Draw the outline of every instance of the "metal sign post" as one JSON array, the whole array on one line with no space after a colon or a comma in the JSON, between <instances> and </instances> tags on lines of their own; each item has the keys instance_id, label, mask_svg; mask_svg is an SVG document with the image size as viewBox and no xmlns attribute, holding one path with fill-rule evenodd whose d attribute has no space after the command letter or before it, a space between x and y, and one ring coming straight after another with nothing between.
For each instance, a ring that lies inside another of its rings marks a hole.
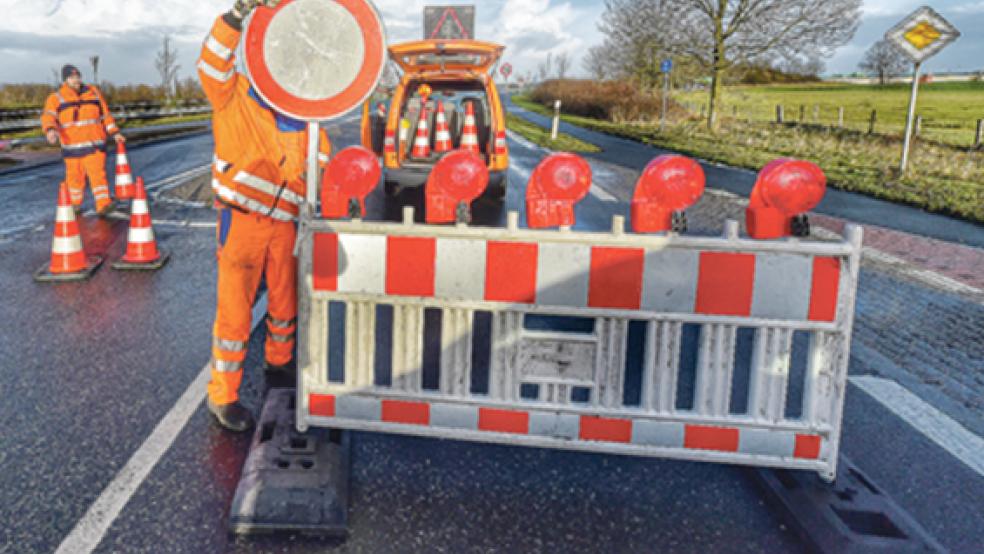
<instances>
[{"instance_id":1,"label":"metal sign post","mask_svg":"<svg viewBox=\"0 0 984 554\"><path fill-rule=\"evenodd\" d=\"M905 130L903 150L900 166L900 176L904 177L907 170L917 103L920 70L923 62L936 54L959 37L960 33L956 28L930 7L924 6L916 11L886 33L885 38L895 45L910 58L914 65L911 95Z\"/></svg>"},{"instance_id":2,"label":"metal sign post","mask_svg":"<svg viewBox=\"0 0 984 554\"><path fill-rule=\"evenodd\" d=\"M668 100L670 85L670 72L672 71L673 63L671 59L665 59L661 65L661 70L664 75L664 88L662 102L660 128L660 132L663 132L665 128L666 116L668 108Z\"/></svg>"}]
</instances>

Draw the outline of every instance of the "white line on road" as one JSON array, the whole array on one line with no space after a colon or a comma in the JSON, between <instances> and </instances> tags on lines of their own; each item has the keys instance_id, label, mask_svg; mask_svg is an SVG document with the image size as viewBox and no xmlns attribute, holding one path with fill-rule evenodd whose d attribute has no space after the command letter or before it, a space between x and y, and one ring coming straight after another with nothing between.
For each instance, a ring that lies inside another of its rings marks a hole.
<instances>
[{"instance_id":1,"label":"white line on road","mask_svg":"<svg viewBox=\"0 0 984 554\"><path fill-rule=\"evenodd\" d=\"M980 475L984 477L984 440L894 381L871 376L857 376L849 378L851 382L887 408L922 434L934 442Z\"/></svg>"},{"instance_id":2,"label":"white line on road","mask_svg":"<svg viewBox=\"0 0 984 554\"><path fill-rule=\"evenodd\" d=\"M183 179L193 177L206 172L212 167L210 163L183 172L146 186L145 189L148 191L154 191L159 189L158 194L166 191L181 185ZM169 184L173 186L168 187Z\"/></svg>"},{"instance_id":3,"label":"white line on road","mask_svg":"<svg viewBox=\"0 0 984 554\"><path fill-rule=\"evenodd\" d=\"M158 424L151 434L104 490L58 547L55 554L90 554L98 546L113 522L159 461L168 450L204 399L206 386L210 378L210 365L207 363L171 409ZM267 302L265 294L255 304L252 313L252 330L257 327L266 311Z\"/></svg>"}]
</instances>

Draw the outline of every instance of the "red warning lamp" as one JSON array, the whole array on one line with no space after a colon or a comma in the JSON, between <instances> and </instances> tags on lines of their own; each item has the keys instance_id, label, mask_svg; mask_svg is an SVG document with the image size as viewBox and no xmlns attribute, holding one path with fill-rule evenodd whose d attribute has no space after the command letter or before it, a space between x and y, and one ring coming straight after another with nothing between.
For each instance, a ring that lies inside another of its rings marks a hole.
<instances>
[{"instance_id":1,"label":"red warning lamp","mask_svg":"<svg viewBox=\"0 0 984 554\"><path fill-rule=\"evenodd\" d=\"M695 204L701 197L705 189L706 179L703 169L696 161L686 157L675 155L664 155L653 159L643 172L638 181L633 198L631 216L634 231L638 233L675 232L684 232L687 226L685 210Z\"/></svg>"},{"instance_id":2,"label":"red warning lamp","mask_svg":"<svg viewBox=\"0 0 984 554\"><path fill-rule=\"evenodd\" d=\"M466 224L470 219L470 204L484 193L489 180L489 171L483 160L476 154L461 149L447 154L434 166L426 184L425 221L432 224L461 222Z\"/></svg>"},{"instance_id":3,"label":"red warning lamp","mask_svg":"<svg viewBox=\"0 0 984 554\"><path fill-rule=\"evenodd\" d=\"M574 205L588 194L592 181L592 171L590 165L582 158L576 155L567 153L556 153L543 160L532 173L527 189L527 220L530 228L542 228L562 226L573 226L575 222Z\"/></svg>"},{"instance_id":4,"label":"red warning lamp","mask_svg":"<svg viewBox=\"0 0 984 554\"><path fill-rule=\"evenodd\" d=\"M326 168L324 173L321 202L323 218L336 219L347 217L361 218L365 212L365 198L378 185L382 172L377 156L366 148L359 146L352 146L339 151Z\"/></svg>"},{"instance_id":5,"label":"red warning lamp","mask_svg":"<svg viewBox=\"0 0 984 554\"><path fill-rule=\"evenodd\" d=\"M785 159L777 159L766 166L760 173L752 193L746 213L746 223L750 237L757 239L773 239L791 236L804 237L810 235L810 228L806 213L815 208L823 199L826 189L826 178L822 170L814 164L806 161Z\"/></svg>"}]
</instances>

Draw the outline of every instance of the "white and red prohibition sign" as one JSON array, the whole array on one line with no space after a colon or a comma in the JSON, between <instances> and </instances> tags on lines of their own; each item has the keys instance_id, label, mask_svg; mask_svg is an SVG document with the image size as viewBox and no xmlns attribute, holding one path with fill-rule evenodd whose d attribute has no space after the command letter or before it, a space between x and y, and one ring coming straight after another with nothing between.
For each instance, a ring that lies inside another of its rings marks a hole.
<instances>
[{"instance_id":1,"label":"white and red prohibition sign","mask_svg":"<svg viewBox=\"0 0 984 554\"><path fill-rule=\"evenodd\" d=\"M361 105L377 86L386 63L385 30L378 12L369 0L284 0L275 8L257 8L247 23L243 46L246 69L252 85L262 99L280 112L295 118L311 122L335 119Z\"/></svg>"}]
</instances>

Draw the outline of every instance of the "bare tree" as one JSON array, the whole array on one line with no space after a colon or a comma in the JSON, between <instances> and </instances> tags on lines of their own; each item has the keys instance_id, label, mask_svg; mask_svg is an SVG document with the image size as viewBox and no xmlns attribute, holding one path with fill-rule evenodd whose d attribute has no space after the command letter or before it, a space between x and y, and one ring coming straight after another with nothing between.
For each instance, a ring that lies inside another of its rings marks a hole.
<instances>
[{"instance_id":1,"label":"bare tree","mask_svg":"<svg viewBox=\"0 0 984 554\"><path fill-rule=\"evenodd\" d=\"M897 47L887 40L881 39L868 50L859 64L859 68L864 71L878 76L880 84L885 85L890 76L905 72L908 67L908 59Z\"/></svg>"},{"instance_id":2,"label":"bare tree","mask_svg":"<svg viewBox=\"0 0 984 554\"><path fill-rule=\"evenodd\" d=\"M597 27L607 37L602 46L605 56L597 55L607 68L608 78L631 78L644 87L653 86L660 82L661 76L659 71L660 61L670 56L676 32L675 13L679 11L676 0L605 0L605 10Z\"/></svg>"},{"instance_id":3,"label":"bare tree","mask_svg":"<svg viewBox=\"0 0 984 554\"><path fill-rule=\"evenodd\" d=\"M548 53L548 55L545 61L538 65L537 71L540 82L545 81L551 77L553 72L553 58L552 53Z\"/></svg>"},{"instance_id":4,"label":"bare tree","mask_svg":"<svg viewBox=\"0 0 984 554\"><path fill-rule=\"evenodd\" d=\"M614 62L609 54L611 50L608 43L592 46L585 57L583 64L590 76L599 81L605 80L617 73L618 64Z\"/></svg>"},{"instance_id":5,"label":"bare tree","mask_svg":"<svg viewBox=\"0 0 984 554\"><path fill-rule=\"evenodd\" d=\"M571 57L567 52L556 55L556 73L558 78L562 80L566 78L571 66Z\"/></svg>"},{"instance_id":6,"label":"bare tree","mask_svg":"<svg viewBox=\"0 0 984 554\"><path fill-rule=\"evenodd\" d=\"M177 62L177 50L171 46L171 40L169 35L164 35L162 47L157 54L155 65L161 80L161 89L166 98L171 98L174 85L177 79L177 74L180 66Z\"/></svg>"},{"instance_id":7,"label":"bare tree","mask_svg":"<svg viewBox=\"0 0 984 554\"><path fill-rule=\"evenodd\" d=\"M657 68L658 58L667 53L700 67L705 75L711 75L708 126L713 127L725 73L737 65L747 65L765 60L775 61L808 60L826 57L853 37L858 25L862 0L608 0L600 29L610 41L622 50L630 71L639 76L647 76Z\"/></svg>"}]
</instances>

